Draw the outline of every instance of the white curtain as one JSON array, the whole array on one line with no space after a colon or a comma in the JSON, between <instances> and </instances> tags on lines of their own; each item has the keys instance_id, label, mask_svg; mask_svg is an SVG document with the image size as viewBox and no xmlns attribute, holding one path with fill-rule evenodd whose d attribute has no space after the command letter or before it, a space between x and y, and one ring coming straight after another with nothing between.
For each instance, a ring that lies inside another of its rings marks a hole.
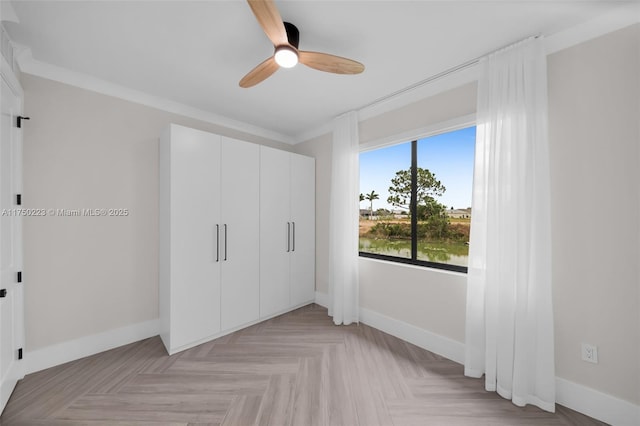
<instances>
[{"instance_id":1,"label":"white curtain","mask_svg":"<svg viewBox=\"0 0 640 426\"><path fill-rule=\"evenodd\" d=\"M359 320L358 303L358 237L359 215L359 152L358 121L357 112L350 112L335 118L333 135L330 207L329 246L329 313L336 325L342 324L346 325Z\"/></svg>"},{"instance_id":2,"label":"white curtain","mask_svg":"<svg viewBox=\"0 0 640 426\"><path fill-rule=\"evenodd\" d=\"M551 412L555 411L555 383L551 267L549 157L548 153L546 56L541 39L530 39L484 58L480 63L481 73L478 85L477 129L467 296L465 374L472 377L485 376L485 387L521 406L532 404Z\"/></svg>"}]
</instances>

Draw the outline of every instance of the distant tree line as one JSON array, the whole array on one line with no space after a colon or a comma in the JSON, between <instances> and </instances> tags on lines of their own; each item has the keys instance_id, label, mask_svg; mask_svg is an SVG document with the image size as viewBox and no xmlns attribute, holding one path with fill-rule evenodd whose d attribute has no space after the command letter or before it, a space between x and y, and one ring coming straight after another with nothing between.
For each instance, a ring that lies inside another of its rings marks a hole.
<instances>
[{"instance_id":1,"label":"distant tree line","mask_svg":"<svg viewBox=\"0 0 640 426\"><path fill-rule=\"evenodd\" d=\"M417 231L419 239L468 241L469 235L469 227L461 224L451 224L446 211L447 207L437 201L436 197L442 196L447 188L436 178L435 174L427 169L417 167L417 191L416 214L418 221L418 227ZM391 179L391 185L388 190L390 195L387 199L388 203L403 210L411 217L414 213L410 205L411 195L411 169L397 171L395 177ZM411 228L409 223L403 222L390 222L380 221L369 230L368 236L376 238L393 238L406 239L411 238ZM360 194L360 201L366 200L370 202L370 216L373 216L373 201L379 198L379 194L372 191L367 195Z\"/></svg>"}]
</instances>

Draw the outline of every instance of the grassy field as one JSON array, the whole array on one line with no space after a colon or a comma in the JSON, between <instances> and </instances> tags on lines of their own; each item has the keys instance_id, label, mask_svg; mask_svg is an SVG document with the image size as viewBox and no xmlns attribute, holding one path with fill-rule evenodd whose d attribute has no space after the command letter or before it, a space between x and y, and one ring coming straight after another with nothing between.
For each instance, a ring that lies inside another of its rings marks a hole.
<instances>
[{"instance_id":1,"label":"grassy field","mask_svg":"<svg viewBox=\"0 0 640 426\"><path fill-rule=\"evenodd\" d=\"M410 224L409 218L395 219L385 219L373 220L361 219L359 224L360 246L360 251L406 258L411 258L411 240L406 238L382 238L372 235L371 230L377 223ZM418 239L418 259L427 261L467 266L468 251L469 247L466 241L434 240ZM450 219L450 223L453 228L463 231L468 237L470 219Z\"/></svg>"},{"instance_id":2,"label":"grassy field","mask_svg":"<svg viewBox=\"0 0 640 426\"><path fill-rule=\"evenodd\" d=\"M471 218L450 218L450 223L455 224L463 224L470 225Z\"/></svg>"}]
</instances>

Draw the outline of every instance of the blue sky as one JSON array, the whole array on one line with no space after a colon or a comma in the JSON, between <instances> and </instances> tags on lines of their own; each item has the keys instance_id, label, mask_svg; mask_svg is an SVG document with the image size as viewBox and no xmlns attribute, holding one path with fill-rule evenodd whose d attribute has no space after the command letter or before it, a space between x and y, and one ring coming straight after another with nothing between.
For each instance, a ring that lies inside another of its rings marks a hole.
<instances>
[{"instance_id":1,"label":"blue sky","mask_svg":"<svg viewBox=\"0 0 640 426\"><path fill-rule=\"evenodd\" d=\"M438 200L449 208L465 208L471 206L475 136L475 126L418 140L418 167L429 169L446 188L445 194ZM380 195L380 199L374 201L373 210L380 208L392 208L386 201L391 180L397 171L410 168L411 158L411 144L408 142L384 148L360 153L360 192L366 194L374 190ZM361 208L367 208L369 204L368 200L360 203Z\"/></svg>"}]
</instances>

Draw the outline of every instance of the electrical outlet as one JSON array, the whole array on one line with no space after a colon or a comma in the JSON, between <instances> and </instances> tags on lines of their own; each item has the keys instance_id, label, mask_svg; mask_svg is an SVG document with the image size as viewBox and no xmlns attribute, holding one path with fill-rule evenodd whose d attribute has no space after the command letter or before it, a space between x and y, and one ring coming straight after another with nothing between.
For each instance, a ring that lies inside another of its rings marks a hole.
<instances>
[{"instance_id":1,"label":"electrical outlet","mask_svg":"<svg viewBox=\"0 0 640 426\"><path fill-rule=\"evenodd\" d=\"M581 347L582 349L582 360L588 362L596 364L598 363L598 357L597 346L592 345L588 344L582 343Z\"/></svg>"}]
</instances>

